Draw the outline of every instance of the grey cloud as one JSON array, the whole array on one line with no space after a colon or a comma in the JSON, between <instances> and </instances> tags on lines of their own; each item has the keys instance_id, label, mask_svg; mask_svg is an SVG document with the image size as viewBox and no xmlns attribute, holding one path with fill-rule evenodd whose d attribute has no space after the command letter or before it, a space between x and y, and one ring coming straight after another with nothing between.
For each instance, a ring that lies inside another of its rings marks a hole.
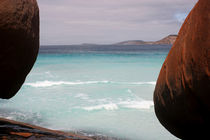
<instances>
[{"instance_id":1,"label":"grey cloud","mask_svg":"<svg viewBox=\"0 0 210 140\"><path fill-rule=\"evenodd\" d=\"M120 41L131 39L153 40L157 40L169 34L173 34L177 33L183 21L182 16L189 13L189 12L197 0L175 0L171 1L167 0L158 0L160 1L152 0L38 0L40 8L41 16L41 44L69 44L92 43L114 43Z\"/></svg>"}]
</instances>

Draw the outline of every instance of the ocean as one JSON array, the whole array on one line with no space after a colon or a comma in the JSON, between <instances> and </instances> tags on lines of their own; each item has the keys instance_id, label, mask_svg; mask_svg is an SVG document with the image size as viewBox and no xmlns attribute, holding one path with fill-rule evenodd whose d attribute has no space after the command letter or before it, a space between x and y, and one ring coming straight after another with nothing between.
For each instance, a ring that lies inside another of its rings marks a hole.
<instances>
[{"instance_id":1,"label":"ocean","mask_svg":"<svg viewBox=\"0 0 210 140\"><path fill-rule=\"evenodd\" d=\"M161 126L154 113L153 93L158 75L161 67L171 47L170 45L146 45L134 46L100 45L81 45L58 46L41 46L38 58L32 70L28 76L24 84L16 96L9 100L0 100L0 117L28 123L52 129L73 132L90 136L107 136L124 140L178 140Z\"/></svg>"}]
</instances>

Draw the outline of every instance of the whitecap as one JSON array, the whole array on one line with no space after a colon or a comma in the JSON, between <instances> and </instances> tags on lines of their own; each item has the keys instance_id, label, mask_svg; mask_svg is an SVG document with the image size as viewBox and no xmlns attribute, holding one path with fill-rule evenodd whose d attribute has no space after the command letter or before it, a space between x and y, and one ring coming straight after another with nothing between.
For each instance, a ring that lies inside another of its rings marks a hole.
<instances>
[{"instance_id":1,"label":"whitecap","mask_svg":"<svg viewBox=\"0 0 210 140\"><path fill-rule=\"evenodd\" d=\"M53 86L66 85L78 85L93 84L118 84L133 85L155 85L156 83L155 81L147 82L121 82L105 81L83 81L85 82L79 81L74 82L62 81L50 81L46 80L44 81L37 81L33 83L25 83L26 86L37 87L35 88L40 87L49 87Z\"/></svg>"},{"instance_id":2,"label":"whitecap","mask_svg":"<svg viewBox=\"0 0 210 140\"><path fill-rule=\"evenodd\" d=\"M144 100L140 101L123 101L118 104L123 106L122 107L128 108L139 109L149 109L154 106L154 105L153 101L149 101Z\"/></svg>"},{"instance_id":3,"label":"whitecap","mask_svg":"<svg viewBox=\"0 0 210 140\"><path fill-rule=\"evenodd\" d=\"M152 81L150 82L134 82L130 84L137 85L156 85L156 81Z\"/></svg>"},{"instance_id":4,"label":"whitecap","mask_svg":"<svg viewBox=\"0 0 210 140\"><path fill-rule=\"evenodd\" d=\"M151 109L154 105L153 101L141 100L142 101L131 100L127 100L125 101L121 101L116 103L102 104L97 105L93 106L81 107L83 109L87 111L101 110L105 110L109 111L118 110L120 108L128 108L132 109L145 110Z\"/></svg>"},{"instance_id":5,"label":"whitecap","mask_svg":"<svg viewBox=\"0 0 210 140\"><path fill-rule=\"evenodd\" d=\"M25 83L26 86L39 87L49 87L53 86L66 85L76 85L91 84L108 83L108 81L94 81L80 82L81 81L77 82L73 82L61 81L51 81L45 80L47 81L39 81L32 83Z\"/></svg>"},{"instance_id":6,"label":"whitecap","mask_svg":"<svg viewBox=\"0 0 210 140\"><path fill-rule=\"evenodd\" d=\"M104 109L110 111L117 110L118 108L119 107L115 104L111 103L109 104L103 104L94 106L84 107L83 108L84 110L91 111L96 110L100 110Z\"/></svg>"},{"instance_id":7,"label":"whitecap","mask_svg":"<svg viewBox=\"0 0 210 140\"><path fill-rule=\"evenodd\" d=\"M128 93L132 93L132 90L128 89L127 91Z\"/></svg>"},{"instance_id":8,"label":"whitecap","mask_svg":"<svg viewBox=\"0 0 210 140\"><path fill-rule=\"evenodd\" d=\"M113 81L109 81L105 83L117 84L128 85L156 85L156 81L142 82L117 82Z\"/></svg>"},{"instance_id":9,"label":"whitecap","mask_svg":"<svg viewBox=\"0 0 210 140\"><path fill-rule=\"evenodd\" d=\"M73 97L78 98L85 100L89 99L89 98L87 94L80 93L78 94Z\"/></svg>"}]
</instances>

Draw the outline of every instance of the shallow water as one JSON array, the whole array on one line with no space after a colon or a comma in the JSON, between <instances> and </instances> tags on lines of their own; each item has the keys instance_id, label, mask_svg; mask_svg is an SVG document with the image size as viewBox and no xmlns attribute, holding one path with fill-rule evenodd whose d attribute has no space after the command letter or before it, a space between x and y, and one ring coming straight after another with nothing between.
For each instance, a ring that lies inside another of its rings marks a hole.
<instances>
[{"instance_id":1,"label":"shallow water","mask_svg":"<svg viewBox=\"0 0 210 140\"><path fill-rule=\"evenodd\" d=\"M157 77L163 62L171 46L152 46L147 46L74 46L45 46L41 47L39 56L33 69L27 78L24 85L16 96L10 100L0 100L0 117L16 120L33 124L53 129L57 129L66 131L70 131L89 132L87 133L106 135L124 139L139 140L175 140L175 138L161 126L154 114L153 103L152 99Z\"/></svg>"}]
</instances>

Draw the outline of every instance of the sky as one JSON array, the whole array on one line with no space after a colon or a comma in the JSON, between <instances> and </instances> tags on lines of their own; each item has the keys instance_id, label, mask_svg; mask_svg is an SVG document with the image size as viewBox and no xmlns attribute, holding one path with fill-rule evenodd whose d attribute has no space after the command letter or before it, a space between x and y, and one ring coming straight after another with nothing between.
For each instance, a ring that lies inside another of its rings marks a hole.
<instances>
[{"instance_id":1,"label":"sky","mask_svg":"<svg viewBox=\"0 0 210 140\"><path fill-rule=\"evenodd\" d=\"M184 20L197 1L198 0L38 0L40 11L40 45L65 45L89 43L108 44L129 40L133 40L156 41L170 34L177 34Z\"/></svg>"}]
</instances>

